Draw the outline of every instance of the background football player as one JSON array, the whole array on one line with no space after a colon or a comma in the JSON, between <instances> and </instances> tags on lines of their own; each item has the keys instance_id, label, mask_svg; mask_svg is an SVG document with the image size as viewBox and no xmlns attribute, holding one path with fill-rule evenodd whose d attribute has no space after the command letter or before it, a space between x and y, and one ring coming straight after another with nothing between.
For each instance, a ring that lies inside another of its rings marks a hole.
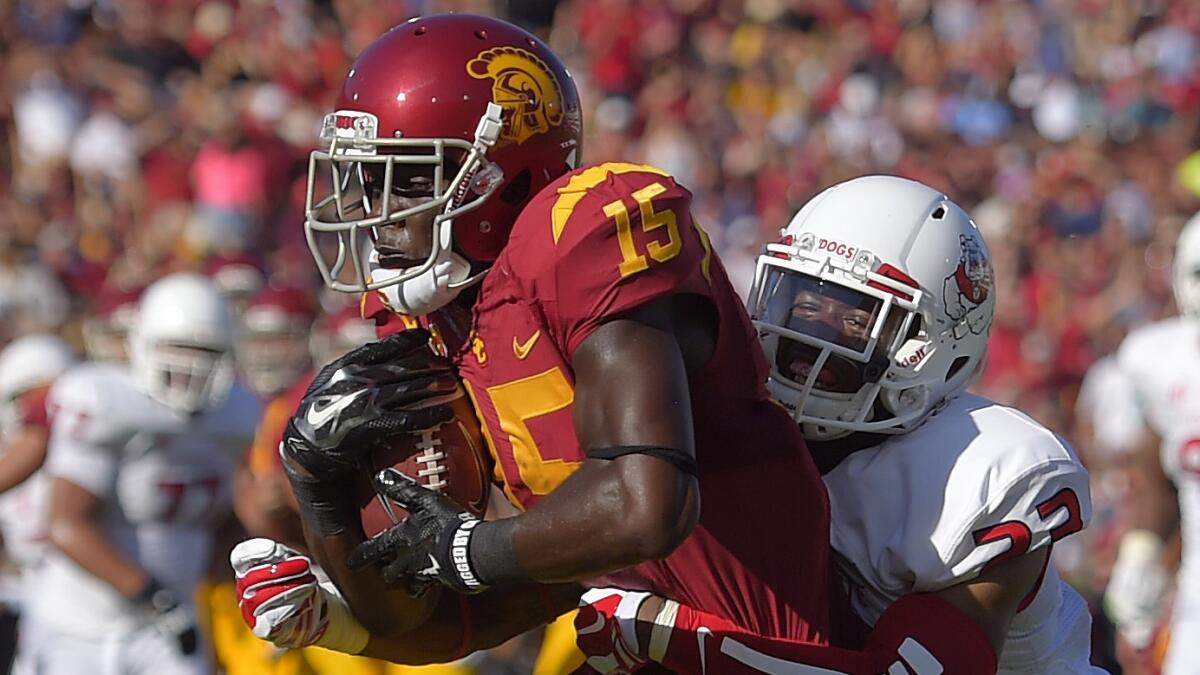
<instances>
[{"instance_id":1,"label":"background football player","mask_svg":"<svg viewBox=\"0 0 1200 675\"><path fill-rule=\"evenodd\" d=\"M1124 340L1117 354L1118 365L1135 392L1136 403L1147 426L1144 440L1132 461L1136 499L1129 515L1132 529L1123 536L1105 595L1105 607L1127 641L1136 649L1148 646L1161 617L1171 572L1178 568L1171 620L1171 640L1163 672L1169 675L1193 672L1200 659L1200 646L1186 637L1200 631L1200 554L1195 547L1200 538L1200 482L1196 481L1200 463L1200 392L1197 382L1200 371L1200 228L1200 213L1185 224L1177 242L1173 270L1173 288L1179 315L1137 329Z\"/></svg>"},{"instance_id":2,"label":"background football player","mask_svg":"<svg viewBox=\"0 0 1200 675\"><path fill-rule=\"evenodd\" d=\"M234 554L247 614L263 635L289 642L306 640L401 661L441 660L494 644L573 605L576 589L548 598L528 591L532 582L564 582L612 575L697 604L769 635L820 642L828 637L828 507L823 487L792 420L766 395L766 366L745 310L690 211L690 194L655 167L617 163L578 168L581 121L575 84L556 56L536 37L499 20L456 13L417 19L386 33L360 55L345 82L336 112L326 117L321 150L313 153L307 224L310 241L327 284L351 292L380 291L366 299L424 319L464 380L487 428L505 494L525 511L516 517L483 523L463 516L454 504L401 482L385 486L410 505L413 517L364 546L356 509L347 509L343 487L358 455L386 432L419 430L447 421L458 383L450 363L431 354L421 331L407 331L353 353L318 376L284 436L285 464L306 516L312 550L374 639L329 621L306 632L290 602L338 601L315 590L306 573L282 580L283 570L308 569L282 549L258 541ZM774 521L778 513L796 514L769 540L744 523ZM369 231L376 237L373 255L365 259L356 234ZM263 595L275 583L299 583L294 593ZM353 551L356 568L376 562L383 570L349 570L343 562ZM377 409L354 404L366 392L375 397ZM333 193L322 200L317 185L333 185Z\"/></svg>"},{"instance_id":3,"label":"background football player","mask_svg":"<svg viewBox=\"0 0 1200 675\"><path fill-rule=\"evenodd\" d=\"M990 260L982 237L968 215L945 195L919 183L891 176L868 176L834 186L807 203L760 259L749 303L772 367L770 385L775 397L792 411L824 473L832 508L832 542L855 615L876 630L866 637L867 651L913 636L925 651L899 650L902 662L913 672L1090 673L1090 614L1081 596L1058 577L1049 559L1052 543L1083 529L1091 517L1088 473L1061 438L1019 411L964 392L984 357L996 300ZM719 673L781 672L734 655L723 639L776 656L788 656L688 608L655 599L640 608L644 594L594 591L589 597L608 622L596 622L592 611L580 614L581 646L589 647L599 671L621 672L619 654L647 653L654 641L667 646L656 658L679 672L699 672L700 663ZM619 650L604 644L598 625L633 621L639 607L647 617L665 616L656 639L631 637ZM704 628L716 635L707 645L695 635ZM872 665L881 671L893 665L885 659ZM639 660L625 657L627 668Z\"/></svg>"},{"instance_id":4,"label":"background football player","mask_svg":"<svg viewBox=\"0 0 1200 675\"><path fill-rule=\"evenodd\" d=\"M16 619L24 604L32 575L42 559L45 550L47 481L39 471L45 461L49 437L49 425L46 401L48 390L57 378L77 361L77 356L67 343L56 336L45 334L31 334L16 339L0 351L0 532L3 536L4 568L0 573L0 593L6 609L3 624L3 642L9 648L14 648ZM24 659L24 649L17 649L13 672L30 672L30 666ZM14 654L1 646L0 654Z\"/></svg>"},{"instance_id":5,"label":"background football player","mask_svg":"<svg viewBox=\"0 0 1200 675\"><path fill-rule=\"evenodd\" d=\"M51 484L48 533L51 544L31 604L30 648L41 672L59 674L88 672L109 675L204 672L203 646L195 629L191 596L207 565L215 529L228 515L233 468L250 443L260 408L254 396L233 383L234 326L226 304L207 278L177 273L155 283L144 292L130 337L130 366L84 363L57 379L49 397L53 418L46 472Z\"/></svg>"},{"instance_id":6,"label":"background football player","mask_svg":"<svg viewBox=\"0 0 1200 675\"><path fill-rule=\"evenodd\" d=\"M238 342L238 365L243 381L265 401L270 400L295 383L297 379L312 368L312 357L309 350L309 341L317 308L315 299L311 294L297 288L282 288L268 285L251 298L240 315Z\"/></svg>"}]
</instances>

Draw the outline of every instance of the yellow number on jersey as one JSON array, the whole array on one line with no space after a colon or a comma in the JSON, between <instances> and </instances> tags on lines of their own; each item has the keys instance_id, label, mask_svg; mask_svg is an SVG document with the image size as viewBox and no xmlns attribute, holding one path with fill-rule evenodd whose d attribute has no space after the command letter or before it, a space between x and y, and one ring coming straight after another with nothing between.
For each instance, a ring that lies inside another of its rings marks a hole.
<instances>
[{"instance_id":1,"label":"yellow number on jersey","mask_svg":"<svg viewBox=\"0 0 1200 675\"><path fill-rule=\"evenodd\" d=\"M648 233L665 225L667 229L667 239L666 243L655 240L649 242L646 248L651 258L658 262L666 262L679 254L682 246L675 213L669 209L660 212L654 210L651 199L667 190L661 183L656 182L636 191L632 194L639 207L643 231ZM606 215L615 219L618 237L618 242L623 258L619 266L620 275L624 277L648 269L648 263L645 256L637 252L633 239L628 211L623 201L617 200L604 205L603 210Z\"/></svg>"},{"instance_id":2,"label":"yellow number on jersey","mask_svg":"<svg viewBox=\"0 0 1200 675\"><path fill-rule=\"evenodd\" d=\"M559 368L555 367L543 372L486 389L498 417L501 430L507 434L521 481L537 496L549 494L579 468L581 462L573 462L562 459L544 459L527 424L529 420L563 409L571 405L574 399L573 388ZM504 467L498 456L487 425L482 424L485 440L492 452L499 478L510 501L520 507L509 487L509 480L504 474ZM476 396L468 384L466 388L472 399Z\"/></svg>"}]
</instances>

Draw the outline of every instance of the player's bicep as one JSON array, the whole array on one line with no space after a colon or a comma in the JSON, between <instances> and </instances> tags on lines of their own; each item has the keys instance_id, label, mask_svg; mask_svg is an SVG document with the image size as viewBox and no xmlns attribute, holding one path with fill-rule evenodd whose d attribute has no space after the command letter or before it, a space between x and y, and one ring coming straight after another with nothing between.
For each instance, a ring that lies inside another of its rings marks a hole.
<instances>
[{"instance_id":1,"label":"player's bicep","mask_svg":"<svg viewBox=\"0 0 1200 675\"><path fill-rule=\"evenodd\" d=\"M572 365L576 378L575 389L574 424L584 451L608 447L644 445L672 448L694 456L693 427L686 369L683 354L670 321L648 323L646 319L620 318L603 323L586 337L574 354Z\"/></svg>"},{"instance_id":2,"label":"player's bicep","mask_svg":"<svg viewBox=\"0 0 1200 675\"><path fill-rule=\"evenodd\" d=\"M1002 562L986 569L976 578L939 591L935 595L953 605L969 616L991 641L997 654L1001 652L1008 629L1013 617L1031 595L1037 591L1048 563L1050 548L1046 547Z\"/></svg>"},{"instance_id":3,"label":"player's bicep","mask_svg":"<svg viewBox=\"0 0 1200 675\"><path fill-rule=\"evenodd\" d=\"M67 478L57 477L51 483L49 518L52 538L54 534L54 530L57 524L70 524L89 519L95 516L103 506L103 500L87 488Z\"/></svg>"}]
</instances>

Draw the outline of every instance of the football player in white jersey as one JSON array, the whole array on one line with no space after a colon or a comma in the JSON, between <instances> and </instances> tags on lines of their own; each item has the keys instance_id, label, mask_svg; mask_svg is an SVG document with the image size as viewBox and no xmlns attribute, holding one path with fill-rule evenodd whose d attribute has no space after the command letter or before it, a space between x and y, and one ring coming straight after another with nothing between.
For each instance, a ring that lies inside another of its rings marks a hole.
<instances>
[{"instance_id":1,"label":"football player in white jersey","mask_svg":"<svg viewBox=\"0 0 1200 675\"><path fill-rule=\"evenodd\" d=\"M48 550L30 604L30 647L37 672L52 675L199 674L206 669L193 618L191 595L209 563L214 528L229 512L232 471L251 441L260 407L254 395L233 384L233 327L228 305L205 277L178 273L156 282L144 293L130 336L130 367L100 363L77 366L58 379L49 395L52 414L50 448L45 470L51 482Z\"/></svg>"},{"instance_id":2,"label":"football player in white jersey","mask_svg":"<svg viewBox=\"0 0 1200 675\"><path fill-rule=\"evenodd\" d=\"M1176 245L1173 275L1173 288L1179 315L1144 326L1132 332L1122 344L1116 357L1122 373L1131 386L1148 430L1147 440L1134 458L1134 469L1140 483L1130 516L1132 529L1123 537L1105 596L1105 607L1123 635L1136 649L1148 644L1159 621L1170 570L1177 563L1170 547L1164 547L1164 539L1182 536L1182 558L1179 563L1171 622L1171 641L1163 671L1165 675L1200 672L1200 643L1189 637L1200 633L1200 396L1200 212L1186 222Z\"/></svg>"},{"instance_id":3,"label":"football player in white jersey","mask_svg":"<svg viewBox=\"0 0 1200 675\"><path fill-rule=\"evenodd\" d=\"M47 482L40 469L46 458L49 430L46 402L47 393L54 380L78 360L70 345L57 336L45 334L30 334L17 339L0 351L0 529L6 561L12 566L0 572L0 599L10 611L10 617L16 617L22 609L26 583L42 560L45 539ZM14 674L31 672L22 651L19 647L12 668ZM5 622L5 629L9 631L16 623ZM11 645L10 635L4 635L4 640ZM0 661L0 671L7 665Z\"/></svg>"},{"instance_id":4,"label":"football player in white jersey","mask_svg":"<svg viewBox=\"0 0 1200 675\"><path fill-rule=\"evenodd\" d=\"M873 628L864 645L848 644L871 654L892 643L899 658L866 666L893 673L1013 673L1069 674L1103 672L1090 666L1090 617L1084 600L1058 576L1049 561L1052 543L1085 527L1091 516L1088 474L1063 439L1017 410L965 392L984 357L995 304L992 270L985 242L969 216L945 195L920 183L889 176L866 176L833 187L810 200L760 259L748 304L772 366L769 387L797 419L824 474L832 508L832 542L855 615ZM600 672L624 672L648 654L678 672L745 673L803 672L803 652L727 628L688 607L642 594L604 589L589 592L594 611L580 612L580 643ZM597 636L618 636L616 648L588 644ZM631 628L634 618L643 620L641 640Z\"/></svg>"}]
</instances>

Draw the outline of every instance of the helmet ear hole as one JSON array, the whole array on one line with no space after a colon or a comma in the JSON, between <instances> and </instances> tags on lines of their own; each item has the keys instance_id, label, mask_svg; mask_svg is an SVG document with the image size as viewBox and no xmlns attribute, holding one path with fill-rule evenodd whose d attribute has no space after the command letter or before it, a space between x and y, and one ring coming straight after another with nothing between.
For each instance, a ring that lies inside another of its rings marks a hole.
<instances>
[{"instance_id":1,"label":"helmet ear hole","mask_svg":"<svg viewBox=\"0 0 1200 675\"><path fill-rule=\"evenodd\" d=\"M531 184L531 173L528 169L524 169L514 177L499 195L500 200L509 205L516 206L524 202L529 196Z\"/></svg>"},{"instance_id":2,"label":"helmet ear hole","mask_svg":"<svg viewBox=\"0 0 1200 675\"><path fill-rule=\"evenodd\" d=\"M966 366L970 359L968 356L958 356L951 364L948 370L947 369L946 381L949 381L955 377L962 368Z\"/></svg>"}]
</instances>

